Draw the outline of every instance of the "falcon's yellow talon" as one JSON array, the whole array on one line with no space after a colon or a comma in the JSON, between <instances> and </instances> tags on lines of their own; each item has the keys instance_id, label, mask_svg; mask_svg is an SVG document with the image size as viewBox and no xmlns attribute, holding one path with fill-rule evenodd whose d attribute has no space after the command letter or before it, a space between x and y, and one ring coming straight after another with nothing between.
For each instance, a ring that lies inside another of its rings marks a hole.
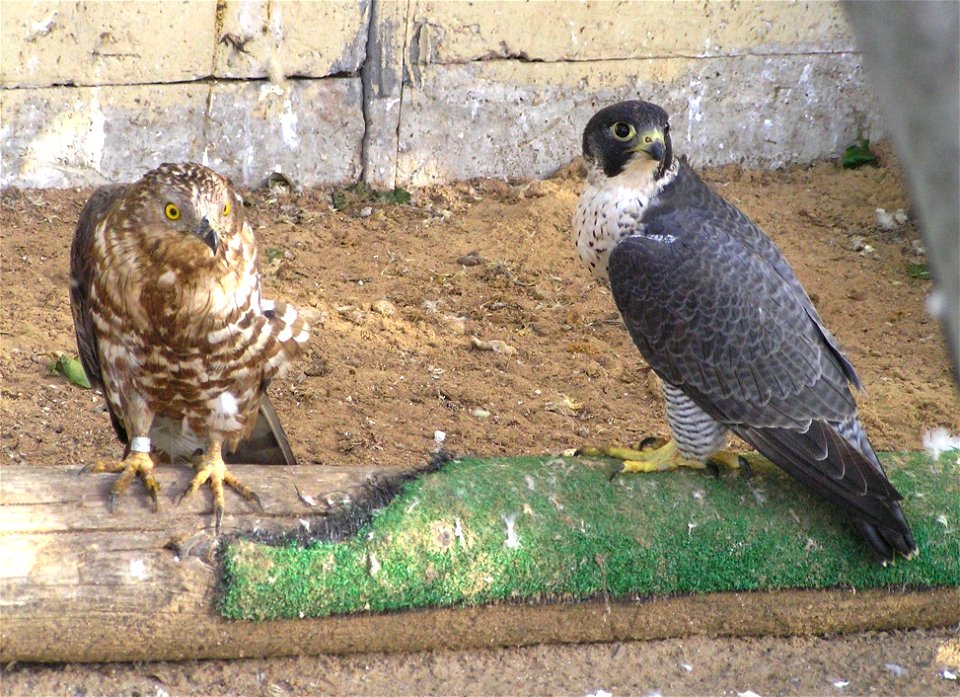
<instances>
[{"instance_id":1,"label":"falcon's yellow talon","mask_svg":"<svg viewBox=\"0 0 960 697\"><path fill-rule=\"evenodd\" d=\"M746 462L738 453L727 450L720 450L709 457L708 461L731 470L741 469L742 465Z\"/></svg>"},{"instance_id":2,"label":"falcon's yellow talon","mask_svg":"<svg viewBox=\"0 0 960 697\"><path fill-rule=\"evenodd\" d=\"M649 451L635 451L636 457L625 457L621 473L639 473L658 472L678 469L684 467L695 469L702 469L706 466L702 462L684 459L679 451L675 442L671 439L660 447Z\"/></svg>"},{"instance_id":3,"label":"falcon's yellow talon","mask_svg":"<svg viewBox=\"0 0 960 697\"><path fill-rule=\"evenodd\" d=\"M674 440L670 439L654 449L636 449L613 446L604 448L588 447L578 451L584 456L604 456L622 460L623 464L620 473L644 473L668 471L681 468L698 469L705 469L708 465L702 461L686 459L680 453ZM732 469L741 468L742 459L736 452L722 450L708 457L708 462Z\"/></svg>"},{"instance_id":4,"label":"falcon's yellow talon","mask_svg":"<svg viewBox=\"0 0 960 697\"><path fill-rule=\"evenodd\" d=\"M704 469L705 465L697 461L678 459L675 461L649 461L625 460L620 471L621 474L644 473L661 472L675 470L684 467L692 469Z\"/></svg>"},{"instance_id":5,"label":"falcon's yellow talon","mask_svg":"<svg viewBox=\"0 0 960 697\"><path fill-rule=\"evenodd\" d=\"M603 447L587 447L579 449L576 454L591 457L608 457L625 461L630 460L644 460L652 451L643 448L641 443L641 448L637 449L628 447L615 446Z\"/></svg>"},{"instance_id":6,"label":"falcon's yellow talon","mask_svg":"<svg viewBox=\"0 0 960 697\"><path fill-rule=\"evenodd\" d=\"M640 443L638 447L640 451L644 452L658 449L668 444L669 443L669 439L658 436L650 436L643 439Z\"/></svg>"}]
</instances>

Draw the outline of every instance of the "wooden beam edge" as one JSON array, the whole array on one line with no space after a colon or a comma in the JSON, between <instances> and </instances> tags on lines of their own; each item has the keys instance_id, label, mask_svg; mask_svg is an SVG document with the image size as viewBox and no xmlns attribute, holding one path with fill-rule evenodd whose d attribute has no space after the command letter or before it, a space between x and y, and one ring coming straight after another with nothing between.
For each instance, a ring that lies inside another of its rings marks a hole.
<instances>
[{"instance_id":1,"label":"wooden beam edge","mask_svg":"<svg viewBox=\"0 0 960 697\"><path fill-rule=\"evenodd\" d=\"M87 615L81 624L65 625L64 618L33 613L28 617L5 616L0 627L0 662L93 662L218 659L373 652L399 652L444 649L470 649L550 643L575 643L662 639L693 635L724 636L811 635L921 628L937 628L960 624L960 587L917 591L866 590L735 592L653 598L635 601L598 601L527 605L504 604L476 607L431 609L266 622L228 621L210 607L150 614L104 612Z\"/></svg>"}]
</instances>

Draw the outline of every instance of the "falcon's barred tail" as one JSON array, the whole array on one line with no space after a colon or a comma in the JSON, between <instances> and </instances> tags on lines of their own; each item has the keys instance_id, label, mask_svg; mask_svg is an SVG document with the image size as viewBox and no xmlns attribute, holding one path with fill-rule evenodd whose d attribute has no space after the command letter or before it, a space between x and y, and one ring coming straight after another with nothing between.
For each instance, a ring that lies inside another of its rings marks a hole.
<instances>
[{"instance_id":1,"label":"falcon's barred tail","mask_svg":"<svg viewBox=\"0 0 960 697\"><path fill-rule=\"evenodd\" d=\"M266 393L260 405L257 421L250 435L240 443L235 453L224 454L224 460L229 464L286 465L296 465L297 462L279 418Z\"/></svg>"},{"instance_id":2,"label":"falcon's barred tail","mask_svg":"<svg viewBox=\"0 0 960 697\"><path fill-rule=\"evenodd\" d=\"M829 423L814 420L807 431L785 428L733 427L739 435L792 476L851 515L857 528L875 556L885 563L893 560L897 552L908 558L916 554L917 548L899 502L903 498L886 477L868 443L866 452L861 451Z\"/></svg>"}]
</instances>

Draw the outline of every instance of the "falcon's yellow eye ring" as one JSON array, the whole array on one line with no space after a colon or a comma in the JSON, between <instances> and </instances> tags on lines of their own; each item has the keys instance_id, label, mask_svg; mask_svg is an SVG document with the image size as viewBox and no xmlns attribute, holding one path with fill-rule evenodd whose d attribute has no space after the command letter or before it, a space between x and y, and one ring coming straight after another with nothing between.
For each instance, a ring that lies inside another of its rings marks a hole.
<instances>
[{"instance_id":1,"label":"falcon's yellow eye ring","mask_svg":"<svg viewBox=\"0 0 960 697\"><path fill-rule=\"evenodd\" d=\"M227 216L230 214L231 210L231 206L230 202L226 202L224 206L222 214L224 215L222 216Z\"/></svg>"},{"instance_id":2,"label":"falcon's yellow eye ring","mask_svg":"<svg viewBox=\"0 0 960 697\"><path fill-rule=\"evenodd\" d=\"M634 125L623 122L617 122L612 125L610 130L612 134L617 140L626 142L632 139L637 134Z\"/></svg>"},{"instance_id":3,"label":"falcon's yellow eye ring","mask_svg":"<svg viewBox=\"0 0 960 697\"><path fill-rule=\"evenodd\" d=\"M172 203L167 203L165 209L165 213L167 218L172 221L179 219L181 215L179 207Z\"/></svg>"}]
</instances>

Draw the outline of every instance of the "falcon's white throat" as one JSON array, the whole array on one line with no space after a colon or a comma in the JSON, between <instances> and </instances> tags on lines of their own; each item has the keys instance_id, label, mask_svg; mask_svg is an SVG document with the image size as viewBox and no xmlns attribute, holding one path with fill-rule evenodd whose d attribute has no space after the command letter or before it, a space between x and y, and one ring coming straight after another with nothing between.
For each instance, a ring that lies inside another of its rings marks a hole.
<instances>
[{"instance_id":1,"label":"falcon's white throat","mask_svg":"<svg viewBox=\"0 0 960 697\"><path fill-rule=\"evenodd\" d=\"M572 221L579 258L598 280L607 285L608 281L607 269L609 253L622 238L642 233L641 215L666 185L673 181L677 173L677 164L673 163L659 180L653 178L659 163L646 157L635 156L618 176L608 177L598 165L592 165L588 172L586 185L580 197L577 209Z\"/></svg>"}]
</instances>

